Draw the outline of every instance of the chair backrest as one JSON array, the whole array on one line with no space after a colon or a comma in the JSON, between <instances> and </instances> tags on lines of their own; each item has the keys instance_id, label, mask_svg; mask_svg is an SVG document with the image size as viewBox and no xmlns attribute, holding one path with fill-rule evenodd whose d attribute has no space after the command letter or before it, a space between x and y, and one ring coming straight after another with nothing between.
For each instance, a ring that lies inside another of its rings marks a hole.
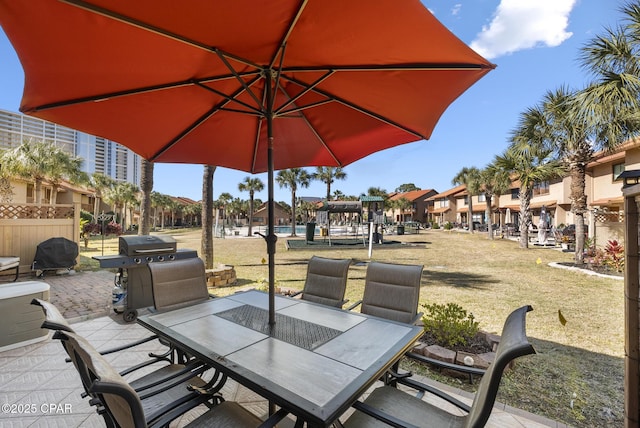
<instances>
[{"instance_id":1,"label":"chair backrest","mask_svg":"<svg viewBox=\"0 0 640 428\"><path fill-rule=\"evenodd\" d=\"M313 302L336 307L343 307L346 288L347 277L351 259L333 259L314 256L308 262L307 275L302 295L302 299Z\"/></svg>"},{"instance_id":2,"label":"chair backrest","mask_svg":"<svg viewBox=\"0 0 640 428\"><path fill-rule=\"evenodd\" d=\"M41 299L34 298L31 302L32 305L40 306L42 309L45 317L44 321L40 327L56 331L59 330L70 332L75 332L70 325L57 308L56 306L49 302Z\"/></svg>"},{"instance_id":3,"label":"chair backrest","mask_svg":"<svg viewBox=\"0 0 640 428\"><path fill-rule=\"evenodd\" d=\"M159 310L166 309L172 309L206 301L209 297L206 280L204 262L198 257L180 260L169 263L151 263L148 265L151 275L154 304L155 308Z\"/></svg>"},{"instance_id":4,"label":"chair backrest","mask_svg":"<svg viewBox=\"0 0 640 428\"><path fill-rule=\"evenodd\" d=\"M533 346L529 343L526 334L526 313L534 309L530 306L524 306L512 312L506 319L494 361L489 367L480 382L470 411L466 418L464 427L484 427L494 406L503 371L512 360L522 356L535 353Z\"/></svg>"},{"instance_id":5,"label":"chair backrest","mask_svg":"<svg viewBox=\"0 0 640 428\"><path fill-rule=\"evenodd\" d=\"M372 262L367 267L364 292L362 303L361 312L367 314L405 323L413 323L417 321L420 284L423 267L422 265L407 265Z\"/></svg>"},{"instance_id":6,"label":"chair backrest","mask_svg":"<svg viewBox=\"0 0 640 428\"><path fill-rule=\"evenodd\" d=\"M135 391L95 348L84 338L74 333L60 331L56 333L55 338L60 339L74 355L78 362L76 366L82 381L87 387L91 395L99 398L113 420L120 427L131 427L146 426L144 411L139 396Z\"/></svg>"}]
</instances>

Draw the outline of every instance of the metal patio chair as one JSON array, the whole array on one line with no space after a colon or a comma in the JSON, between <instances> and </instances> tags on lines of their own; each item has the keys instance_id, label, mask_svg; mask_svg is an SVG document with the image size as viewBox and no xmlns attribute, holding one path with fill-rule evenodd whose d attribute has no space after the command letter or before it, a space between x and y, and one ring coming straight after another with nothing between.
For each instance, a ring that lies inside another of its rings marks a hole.
<instances>
[{"instance_id":1,"label":"metal patio chair","mask_svg":"<svg viewBox=\"0 0 640 428\"><path fill-rule=\"evenodd\" d=\"M203 302L208 300L211 296L208 292L204 263L202 259L196 257L182 260L177 260L171 263L150 263L148 267L150 271L154 306L156 310L170 310Z\"/></svg>"},{"instance_id":2,"label":"metal patio chair","mask_svg":"<svg viewBox=\"0 0 640 428\"><path fill-rule=\"evenodd\" d=\"M20 257L14 256L5 256L0 258L0 271L15 269L15 275L12 281L16 281L19 275Z\"/></svg>"},{"instance_id":3,"label":"metal patio chair","mask_svg":"<svg viewBox=\"0 0 640 428\"><path fill-rule=\"evenodd\" d=\"M417 312L420 292L420 284L423 267L422 265L409 265L375 262L371 262L367 267L363 299L350 306L349 311L361 304L360 312L366 314L404 323L413 324L419 320L422 314Z\"/></svg>"},{"instance_id":4,"label":"metal patio chair","mask_svg":"<svg viewBox=\"0 0 640 428\"><path fill-rule=\"evenodd\" d=\"M347 277L351 259L335 259L313 256L308 263L307 274L303 290L293 294L292 297L299 295L304 300L329 306L341 308L348 301L344 299L346 289Z\"/></svg>"},{"instance_id":5,"label":"metal patio chair","mask_svg":"<svg viewBox=\"0 0 640 428\"><path fill-rule=\"evenodd\" d=\"M165 427L173 420L199 405L206 405L211 409L186 426L191 427L255 427L260 425L262 421L236 403L226 402L217 393L224 382L218 385L217 390L212 394L210 389L203 393L203 389L207 384L198 377L185 378L181 377L157 385L142 392L133 388L84 338L73 333L58 331L54 337L64 342L77 361L78 371L83 383L88 385L88 392L99 402L99 406L105 414L105 419L119 427ZM288 412L280 411L269 420L274 424L285 416Z\"/></svg>"},{"instance_id":6,"label":"metal patio chair","mask_svg":"<svg viewBox=\"0 0 640 428\"><path fill-rule=\"evenodd\" d=\"M524 306L513 311L506 319L494 361L489 367L480 382L471 407L444 392L409 378L399 377L397 382L415 389L419 393L415 396L388 385L377 388L363 401L356 402L353 407L357 409L344 423L344 428L377 427L460 427L483 427L487 423L493 408L503 372L509 363L515 359L536 352L526 337L526 313L532 310L531 306ZM432 393L465 411L466 415L455 415L421 399L425 392Z\"/></svg>"}]
</instances>

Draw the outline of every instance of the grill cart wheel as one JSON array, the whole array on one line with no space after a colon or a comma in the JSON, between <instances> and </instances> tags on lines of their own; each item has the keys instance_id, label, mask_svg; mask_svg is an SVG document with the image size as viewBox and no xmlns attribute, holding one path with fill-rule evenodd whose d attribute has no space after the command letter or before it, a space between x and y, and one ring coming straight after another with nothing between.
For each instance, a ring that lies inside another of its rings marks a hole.
<instances>
[{"instance_id":1,"label":"grill cart wheel","mask_svg":"<svg viewBox=\"0 0 640 428\"><path fill-rule=\"evenodd\" d=\"M138 314L137 310L133 309L128 309L124 311L123 315L123 319L124 321L129 323L134 322L137 318Z\"/></svg>"}]
</instances>

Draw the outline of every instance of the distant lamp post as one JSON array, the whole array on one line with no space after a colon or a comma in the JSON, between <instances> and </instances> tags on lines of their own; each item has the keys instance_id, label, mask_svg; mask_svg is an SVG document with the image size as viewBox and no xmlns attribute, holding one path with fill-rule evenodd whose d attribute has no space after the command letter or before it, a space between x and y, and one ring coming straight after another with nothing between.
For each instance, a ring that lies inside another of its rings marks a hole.
<instances>
[{"instance_id":1,"label":"distant lamp post","mask_svg":"<svg viewBox=\"0 0 640 428\"><path fill-rule=\"evenodd\" d=\"M102 248L102 255L104 255L104 245L105 225L105 221L113 219L115 215L106 214L103 212L97 216L97 220L101 222L101 228Z\"/></svg>"},{"instance_id":2,"label":"distant lamp post","mask_svg":"<svg viewBox=\"0 0 640 428\"><path fill-rule=\"evenodd\" d=\"M623 187L627 187L635 185L640 183L640 170L624 170L618 177L623 179Z\"/></svg>"}]
</instances>

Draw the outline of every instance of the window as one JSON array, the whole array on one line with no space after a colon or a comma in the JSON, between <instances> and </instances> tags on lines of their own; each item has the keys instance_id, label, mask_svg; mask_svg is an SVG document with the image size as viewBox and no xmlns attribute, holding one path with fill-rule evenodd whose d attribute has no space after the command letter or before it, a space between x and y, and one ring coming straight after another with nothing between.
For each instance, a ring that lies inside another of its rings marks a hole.
<instances>
[{"instance_id":1,"label":"window","mask_svg":"<svg viewBox=\"0 0 640 428\"><path fill-rule=\"evenodd\" d=\"M478 195L478 202L486 202L486 195L483 193Z\"/></svg>"},{"instance_id":2,"label":"window","mask_svg":"<svg viewBox=\"0 0 640 428\"><path fill-rule=\"evenodd\" d=\"M518 188L514 189L511 189L511 199L514 200L520 199L519 198L520 189L516 189Z\"/></svg>"},{"instance_id":3,"label":"window","mask_svg":"<svg viewBox=\"0 0 640 428\"><path fill-rule=\"evenodd\" d=\"M621 181L620 175L625 169L625 165L624 163L621 163L617 164L613 164L612 169L613 181Z\"/></svg>"},{"instance_id":4,"label":"window","mask_svg":"<svg viewBox=\"0 0 640 428\"><path fill-rule=\"evenodd\" d=\"M546 194L549 194L549 181L545 181L537 183L534 185L533 194L534 196Z\"/></svg>"}]
</instances>

